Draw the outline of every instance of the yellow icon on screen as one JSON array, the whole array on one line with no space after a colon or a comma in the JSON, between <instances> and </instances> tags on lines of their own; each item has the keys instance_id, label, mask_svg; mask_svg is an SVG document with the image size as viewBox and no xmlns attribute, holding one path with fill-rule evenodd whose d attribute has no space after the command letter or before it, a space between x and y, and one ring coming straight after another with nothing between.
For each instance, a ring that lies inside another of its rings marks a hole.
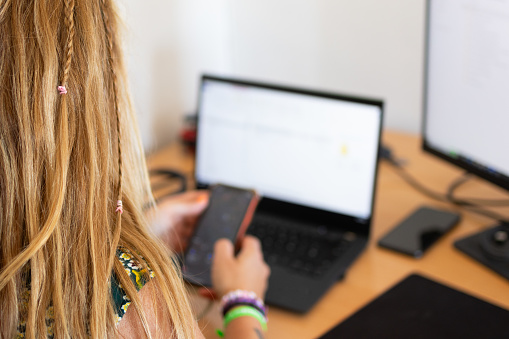
<instances>
[{"instance_id":1,"label":"yellow icon on screen","mask_svg":"<svg viewBox=\"0 0 509 339\"><path fill-rule=\"evenodd\" d=\"M345 144L343 144L340 149L340 153L344 156L346 156L348 153L348 146Z\"/></svg>"}]
</instances>

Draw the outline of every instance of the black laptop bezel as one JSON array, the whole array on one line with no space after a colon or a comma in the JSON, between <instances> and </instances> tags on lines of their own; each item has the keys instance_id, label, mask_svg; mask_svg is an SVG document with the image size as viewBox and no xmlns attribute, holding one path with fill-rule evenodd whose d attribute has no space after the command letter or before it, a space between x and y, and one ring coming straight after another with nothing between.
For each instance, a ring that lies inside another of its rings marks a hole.
<instances>
[{"instance_id":1,"label":"black laptop bezel","mask_svg":"<svg viewBox=\"0 0 509 339\"><path fill-rule=\"evenodd\" d=\"M264 197L260 202L256 213L263 213L283 215L288 218L303 221L309 221L315 224L322 224L329 227L340 227L341 229L354 232L360 235L369 236L373 216L379 167L378 160L375 165L375 177L373 183L373 191L370 214L369 218L363 219L311 207L286 202ZM242 86L249 86L286 92L340 100L377 106L380 108L380 121L378 141L378 145L380 145L383 125L384 107L384 100L376 99L372 99L335 93L312 90L274 84L270 84L242 79L216 76L208 74L203 74L198 88L197 123L196 143L199 144L199 123L202 101L202 87L207 80L227 83ZM209 188L209 184L197 180L196 173L196 165L198 156L198 152L196 151L193 173L197 189L205 189ZM380 147L377 148L377 160L379 157Z\"/></svg>"}]
</instances>

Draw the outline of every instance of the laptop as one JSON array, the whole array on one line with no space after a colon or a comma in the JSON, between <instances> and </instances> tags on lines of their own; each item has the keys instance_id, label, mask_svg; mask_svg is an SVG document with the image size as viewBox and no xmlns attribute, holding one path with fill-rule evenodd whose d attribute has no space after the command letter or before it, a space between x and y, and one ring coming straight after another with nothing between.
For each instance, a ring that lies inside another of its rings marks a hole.
<instances>
[{"instance_id":1,"label":"laptop","mask_svg":"<svg viewBox=\"0 0 509 339\"><path fill-rule=\"evenodd\" d=\"M383 110L383 101L213 76L205 74L200 81L195 172L196 188L206 188L217 183L256 190L262 196L247 232L261 239L264 258L272 269L265 301L269 304L302 313L308 311L335 282L343 277L346 271L364 249L368 241L372 220Z\"/></svg>"}]
</instances>

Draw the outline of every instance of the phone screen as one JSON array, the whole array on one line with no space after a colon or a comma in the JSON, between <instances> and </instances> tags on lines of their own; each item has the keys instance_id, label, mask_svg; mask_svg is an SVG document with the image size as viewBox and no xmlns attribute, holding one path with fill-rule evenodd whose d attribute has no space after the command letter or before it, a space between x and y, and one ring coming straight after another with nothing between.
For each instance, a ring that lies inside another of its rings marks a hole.
<instances>
[{"instance_id":1,"label":"phone screen","mask_svg":"<svg viewBox=\"0 0 509 339\"><path fill-rule=\"evenodd\" d=\"M206 286L211 286L211 267L214 245L217 240L221 238L226 238L231 240L235 244L239 238L243 236L252 216L257 200L255 191L242 189L221 185L217 185L212 188L208 207L204 212L199 221L184 258L184 263L183 270L185 279L193 283Z\"/></svg>"}]
</instances>

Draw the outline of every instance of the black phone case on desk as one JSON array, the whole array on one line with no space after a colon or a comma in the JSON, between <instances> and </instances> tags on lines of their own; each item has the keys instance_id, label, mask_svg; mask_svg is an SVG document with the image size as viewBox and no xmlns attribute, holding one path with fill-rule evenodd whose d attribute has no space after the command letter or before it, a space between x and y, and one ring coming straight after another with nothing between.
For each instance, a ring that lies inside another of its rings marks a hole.
<instances>
[{"instance_id":1,"label":"black phone case on desk","mask_svg":"<svg viewBox=\"0 0 509 339\"><path fill-rule=\"evenodd\" d=\"M452 228L459 222L460 218L459 214L453 212L438 210L434 208L422 207L415 211L401 222L378 242L379 246L393 250L418 258L422 257L425 251L443 235Z\"/></svg>"}]
</instances>

